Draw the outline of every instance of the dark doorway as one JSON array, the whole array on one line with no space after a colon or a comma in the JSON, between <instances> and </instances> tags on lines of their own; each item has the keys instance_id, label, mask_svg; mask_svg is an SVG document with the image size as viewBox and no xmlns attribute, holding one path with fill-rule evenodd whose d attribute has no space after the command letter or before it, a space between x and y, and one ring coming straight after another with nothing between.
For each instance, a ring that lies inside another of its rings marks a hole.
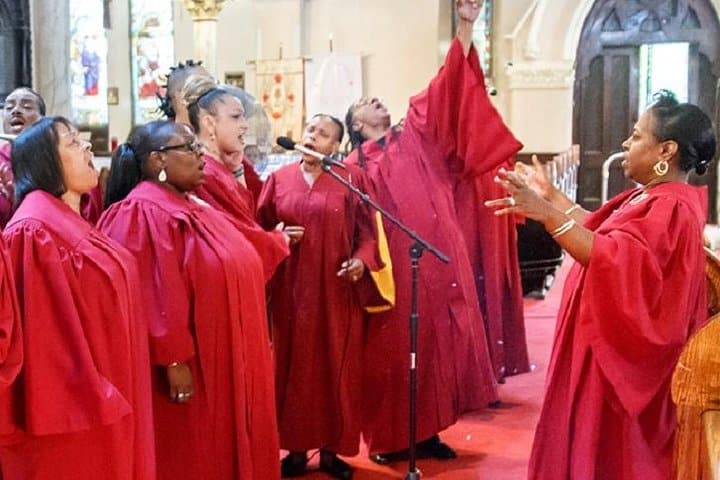
<instances>
[{"instance_id":1,"label":"dark doorway","mask_svg":"<svg viewBox=\"0 0 720 480\"><path fill-rule=\"evenodd\" d=\"M30 20L28 0L0 0L0 102L15 88L22 85L31 86L31 47Z\"/></svg>"},{"instance_id":2,"label":"dark doorway","mask_svg":"<svg viewBox=\"0 0 720 480\"><path fill-rule=\"evenodd\" d=\"M584 207L594 210L601 205L602 165L609 155L621 149L621 143L628 135L637 119L642 100L641 95L641 82L647 84L641 64L647 55L647 46L672 43L687 44L687 101L698 105L713 119L715 115L716 86L720 71L720 23L710 0L597 0L585 21L577 52L574 103L573 142L581 145L582 157L579 176L578 199ZM705 176L692 178L691 183L708 185L710 198L710 220L716 220L717 174L717 162ZM631 186L616 171L610 175L609 191L610 197Z\"/></svg>"}]
</instances>

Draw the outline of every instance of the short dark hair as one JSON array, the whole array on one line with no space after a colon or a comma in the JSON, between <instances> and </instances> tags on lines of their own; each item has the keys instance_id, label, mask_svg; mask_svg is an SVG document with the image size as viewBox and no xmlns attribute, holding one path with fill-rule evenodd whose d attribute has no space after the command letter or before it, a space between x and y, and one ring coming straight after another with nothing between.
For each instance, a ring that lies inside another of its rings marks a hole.
<instances>
[{"instance_id":1,"label":"short dark hair","mask_svg":"<svg viewBox=\"0 0 720 480\"><path fill-rule=\"evenodd\" d=\"M11 152L12 169L14 177L16 205L19 205L27 194L35 190L42 190L58 198L66 192L61 161L58 146L60 141L55 125L62 124L69 129L73 127L65 117L45 117L23 131L13 142Z\"/></svg>"},{"instance_id":2,"label":"short dark hair","mask_svg":"<svg viewBox=\"0 0 720 480\"><path fill-rule=\"evenodd\" d=\"M40 115L44 117L46 114L46 105L44 100L42 96L36 91L30 87L25 86L21 86L14 89L10 94L11 94L17 91L26 91L33 95L35 99Z\"/></svg>"},{"instance_id":3,"label":"short dark hair","mask_svg":"<svg viewBox=\"0 0 720 480\"><path fill-rule=\"evenodd\" d=\"M316 118L323 118L331 120L337 128L338 132L338 142L341 143L344 137L345 131L342 121L332 115L323 113L320 113L313 115L312 119Z\"/></svg>"},{"instance_id":4,"label":"short dark hair","mask_svg":"<svg viewBox=\"0 0 720 480\"><path fill-rule=\"evenodd\" d=\"M679 103L671 92L664 89L654 95L654 102L649 108L653 118L653 134L659 142L668 141L673 141L677 143L680 168L686 172L694 170L701 175L705 173L716 152L716 136L711 120L698 106L687 103Z\"/></svg>"},{"instance_id":5,"label":"short dark hair","mask_svg":"<svg viewBox=\"0 0 720 480\"><path fill-rule=\"evenodd\" d=\"M135 128L131 131L126 142L120 145L113 154L104 200L104 208L108 207L114 203L125 198L136 185L145 178L145 164L151 152L156 151L167 143L174 135L178 133L178 129L185 127L166 120L157 120Z\"/></svg>"}]
</instances>

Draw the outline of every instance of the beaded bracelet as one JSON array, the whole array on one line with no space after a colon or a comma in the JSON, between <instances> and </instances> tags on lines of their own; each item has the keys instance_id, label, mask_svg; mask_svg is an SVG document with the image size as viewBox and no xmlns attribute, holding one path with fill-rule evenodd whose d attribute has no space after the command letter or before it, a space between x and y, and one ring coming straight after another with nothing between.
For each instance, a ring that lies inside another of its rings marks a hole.
<instances>
[{"instance_id":1,"label":"beaded bracelet","mask_svg":"<svg viewBox=\"0 0 720 480\"><path fill-rule=\"evenodd\" d=\"M576 221L573 219L571 219L566 222L551 232L550 233L553 238L557 238L571 230L576 224Z\"/></svg>"},{"instance_id":2,"label":"beaded bracelet","mask_svg":"<svg viewBox=\"0 0 720 480\"><path fill-rule=\"evenodd\" d=\"M233 173L235 177L235 178L239 178L243 176L244 174L244 166L241 166L241 167L234 171Z\"/></svg>"}]
</instances>

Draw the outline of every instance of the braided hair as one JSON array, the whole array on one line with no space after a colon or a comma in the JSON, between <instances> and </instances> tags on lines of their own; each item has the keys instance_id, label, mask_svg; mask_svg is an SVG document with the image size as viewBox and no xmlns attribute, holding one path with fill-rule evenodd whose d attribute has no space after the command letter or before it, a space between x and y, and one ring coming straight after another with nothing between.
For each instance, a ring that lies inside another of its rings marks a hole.
<instances>
[{"instance_id":1,"label":"braided hair","mask_svg":"<svg viewBox=\"0 0 720 480\"><path fill-rule=\"evenodd\" d=\"M174 119L176 115L172 105L173 97L175 99L188 77L192 75L197 69L202 67L202 61L197 61L189 59L184 62L180 62L175 66L170 66L170 71L166 76L166 83L165 87L166 91L164 98L160 93L155 93L159 101L158 111L163 113L169 119Z\"/></svg>"}]
</instances>

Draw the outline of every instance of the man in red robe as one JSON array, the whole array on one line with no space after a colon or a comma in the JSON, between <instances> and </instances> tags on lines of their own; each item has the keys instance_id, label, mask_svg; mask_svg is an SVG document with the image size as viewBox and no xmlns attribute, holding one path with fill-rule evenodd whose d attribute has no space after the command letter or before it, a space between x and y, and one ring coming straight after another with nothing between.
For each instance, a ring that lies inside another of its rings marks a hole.
<instances>
[{"instance_id":1,"label":"man in red robe","mask_svg":"<svg viewBox=\"0 0 720 480\"><path fill-rule=\"evenodd\" d=\"M424 92L412 99L402 131L391 129L388 112L376 98L362 99L350 108L346 122L356 149L346 162L364 167L370 176L379 201L410 227L450 257L450 264L443 264L427 251L421 260L419 296L417 435L420 457L455 458L455 452L439 440L437 433L451 425L465 412L480 409L497 400L496 382L489 356L470 260L457 215L453 188L460 174L477 175L492 170L509 158L519 147L488 100L476 51L472 46L472 28L483 2L460 0L457 4L459 20L457 37L450 49L444 67ZM407 448L408 442L408 319L410 311L410 266L407 254L412 242L403 233L386 224L397 285L397 304L395 309L369 318L364 357L364 404L363 433L373 460L379 463L387 463L401 456L383 454Z\"/></svg>"},{"instance_id":2,"label":"man in red robe","mask_svg":"<svg viewBox=\"0 0 720 480\"><path fill-rule=\"evenodd\" d=\"M306 155L300 164L290 164L273 173L267 180L259 201L258 213L261 224L270 229L279 222L304 227L304 235L294 237L290 256L278 270L271 284L271 317L276 358L277 405L281 447L291 452L282 461L283 476L296 476L305 473L308 450L320 448L320 468L336 478L352 478L351 467L336 454L351 456L358 453L360 434L360 371L363 335L363 302L360 293L372 280L370 274L381 266L373 224L373 215L348 188L323 171L320 160ZM341 122L329 116L320 115L313 118L306 127L303 140L305 146L326 155L337 152L344 130ZM355 167L344 169L332 166L334 172L367 191L363 173Z\"/></svg>"}]
</instances>

